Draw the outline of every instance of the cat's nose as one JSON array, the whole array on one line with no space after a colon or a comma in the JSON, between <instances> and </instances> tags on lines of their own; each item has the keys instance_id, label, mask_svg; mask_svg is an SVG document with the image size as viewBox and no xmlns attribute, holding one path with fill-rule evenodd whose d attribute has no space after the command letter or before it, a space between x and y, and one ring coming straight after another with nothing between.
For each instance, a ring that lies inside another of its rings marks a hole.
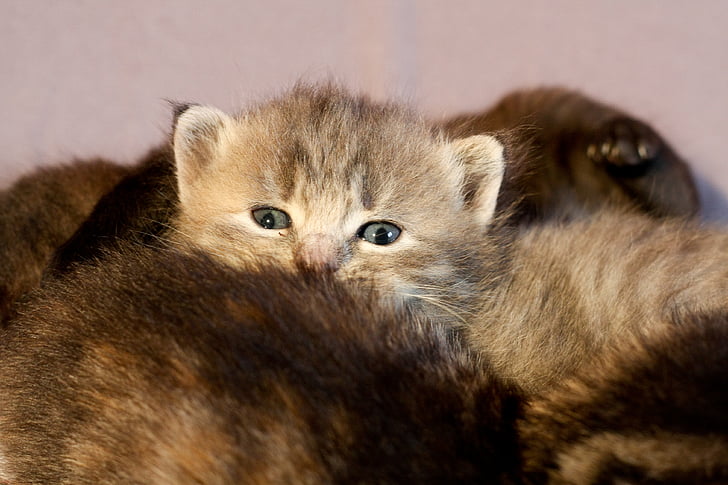
<instances>
[{"instance_id":1,"label":"cat's nose","mask_svg":"<svg viewBox=\"0 0 728 485\"><path fill-rule=\"evenodd\" d=\"M300 241L294 256L296 264L310 269L332 271L337 271L341 264L341 258L342 250L331 235L317 233L304 236Z\"/></svg>"}]
</instances>

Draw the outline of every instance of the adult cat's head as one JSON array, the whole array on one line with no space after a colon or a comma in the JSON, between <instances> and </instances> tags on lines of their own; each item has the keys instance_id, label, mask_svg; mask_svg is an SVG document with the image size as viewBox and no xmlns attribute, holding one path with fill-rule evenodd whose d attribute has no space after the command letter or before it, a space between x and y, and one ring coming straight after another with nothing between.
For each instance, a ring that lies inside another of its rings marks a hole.
<instances>
[{"instance_id":1,"label":"adult cat's head","mask_svg":"<svg viewBox=\"0 0 728 485\"><path fill-rule=\"evenodd\" d=\"M274 261L285 267L306 266L336 272L340 277L373 281L386 294L397 295L397 301L409 302L413 308L424 305L428 312L445 316L461 311L460 307L472 295L478 244L492 218L503 172L502 145L489 135L450 141L409 110L393 104L379 104L329 85L319 87L299 86L286 94L233 117L213 108L193 105L179 108L173 139L180 200L180 214L174 224L179 236L235 265L253 257Z\"/></svg>"}]
</instances>

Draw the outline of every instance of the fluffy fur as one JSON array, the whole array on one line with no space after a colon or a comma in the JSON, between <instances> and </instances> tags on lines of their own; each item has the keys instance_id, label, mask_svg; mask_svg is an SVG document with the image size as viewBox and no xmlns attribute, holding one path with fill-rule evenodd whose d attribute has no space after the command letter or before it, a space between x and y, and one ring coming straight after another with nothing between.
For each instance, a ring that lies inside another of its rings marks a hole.
<instances>
[{"instance_id":1,"label":"fluffy fur","mask_svg":"<svg viewBox=\"0 0 728 485\"><path fill-rule=\"evenodd\" d=\"M670 333L658 337L626 339L592 365L580 370L578 374L532 404L520 425L527 482L578 485L612 483L685 484L712 484L728 482L728 395L725 384L728 376L728 321L724 314L681 321Z\"/></svg>"},{"instance_id":2,"label":"fluffy fur","mask_svg":"<svg viewBox=\"0 0 728 485\"><path fill-rule=\"evenodd\" d=\"M399 106L378 104L331 86L299 88L232 117L208 107L190 106L180 110L175 124L173 153L164 150L145 167L162 177L133 176L100 201L93 215L58 253L51 271L62 272L74 263L99 256L118 238L149 241L157 236L162 245L201 248L235 266L257 257L287 268L321 265L334 269L342 278L375 282L388 297L441 321L461 321L469 308L479 279L469 269L478 266L477 254L470 249L482 241L494 210L503 170L502 147L496 140L483 134L449 142L414 113ZM365 223L386 221L401 227L401 237L391 245L379 246L357 237ZM291 227L266 231L253 219L252 210L259 207L274 207L290 214ZM148 212L120 211L133 199L147 202ZM167 162L173 156L175 178Z\"/></svg>"},{"instance_id":3,"label":"fluffy fur","mask_svg":"<svg viewBox=\"0 0 728 485\"><path fill-rule=\"evenodd\" d=\"M210 107L186 106L178 110L171 150L157 151L140 170L99 202L96 211L57 255L55 269L70 267L74 261L97 257L107 243L119 238L201 249L234 266L258 257L286 269L321 265L343 279L368 281L397 303L437 321L463 329L469 343L489 356L502 374L535 393L571 372L612 338L624 332L651 332L663 327L672 312L721 307L726 284L725 234L681 227L682 222L658 222L647 217L608 212L604 201L624 201L627 179L661 186L673 180L682 196L674 200L638 191L634 202L666 204L663 212L690 212L691 180L683 165L664 144L648 161L640 156L641 176L623 173L621 178L601 166L587 168L582 158L559 158L549 146L567 146L575 154L595 130L610 130L617 112L576 94L560 91L541 91L513 96L484 118L484 125L508 125L531 107L543 106L537 125L546 133L540 142L545 154L536 164L556 193L574 193L557 203L544 187L534 205L557 214L537 223L510 225L492 220L503 173L502 146L492 138L478 134L452 140L413 113L396 105L375 103L332 86L300 87L232 117ZM362 227L370 221L387 221L403 229L399 239L389 245L377 246L357 237ZM262 206L284 210L291 218L291 226L275 230L263 229L251 213ZM598 163L607 166L626 163L651 132L644 131L631 146L621 138L611 140L619 155ZM452 123L449 134L479 126L476 119ZM582 190L561 190L559 179L567 172ZM584 196L592 193L603 205L593 216ZM504 193L512 192L518 177L510 173ZM631 120L632 134L644 126ZM585 131L572 140L567 134L580 129ZM633 278L636 271L649 272L649 277ZM535 167L517 158L516 166ZM559 222L565 212L573 221ZM596 183L601 190L585 191Z\"/></svg>"},{"instance_id":4,"label":"fluffy fur","mask_svg":"<svg viewBox=\"0 0 728 485\"><path fill-rule=\"evenodd\" d=\"M71 236L92 211L98 199L127 174L128 169L103 160L94 160L40 170L19 180L10 188L0 192L0 282L0 320L8 314L10 306L14 300L37 285L45 268L55 250Z\"/></svg>"},{"instance_id":5,"label":"fluffy fur","mask_svg":"<svg viewBox=\"0 0 728 485\"><path fill-rule=\"evenodd\" d=\"M132 242L142 245L154 245L166 230L169 221L176 210L177 196L174 167L171 163L172 156L170 147L151 150L141 162L110 191L100 197L92 212L66 241L55 251L46 269L47 275L62 274L78 263L93 261L101 257L120 242Z\"/></svg>"},{"instance_id":6,"label":"fluffy fur","mask_svg":"<svg viewBox=\"0 0 728 485\"><path fill-rule=\"evenodd\" d=\"M301 88L233 119L211 108L193 107L181 113L174 136L180 204L171 239L200 247L234 265L259 256L287 268L306 262L306 255L316 251L341 279L370 281L381 291L434 320L461 328L469 344L491 359L499 373L532 393L547 388L624 334L648 334L665 330L678 315L725 309L724 295L728 294L728 233L704 229L681 220L658 221L645 216L613 211L606 207L584 218L583 211L571 211L568 222L556 217L512 231L491 223L502 172L502 148L491 139L475 135L448 143L400 108L375 104L328 87L320 89ZM386 220L403 227L401 238L390 245L378 246L356 239L357 229L368 221ZM275 231L260 228L249 211L262 206L279 208L291 215L291 228Z\"/></svg>"},{"instance_id":7,"label":"fluffy fur","mask_svg":"<svg viewBox=\"0 0 728 485\"><path fill-rule=\"evenodd\" d=\"M457 116L440 124L449 137L456 139L495 131L507 146L508 162L504 187L499 196L498 205L520 221L540 220L573 212L593 211L606 203L638 208L654 215L692 215L698 210L697 192L688 168L664 140L648 126L626 114L575 92L555 88L513 92L487 111L478 114ZM50 266L54 271L63 271L73 263L99 256L112 239L135 239L147 243L162 232L175 209L176 193L173 153L165 147L151 152L134 171L106 162L77 163L72 167L42 170L25 178L0 196L3 217L0 221L0 255L5 262L0 277L0 312L5 316L12 301L36 285L52 253L78 229L78 233L60 251ZM85 227L78 227L101 197L125 174L128 178L101 202L98 210ZM213 132L215 123L228 117L224 115L211 118ZM191 106L181 105L181 113Z\"/></svg>"},{"instance_id":8,"label":"fluffy fur","mask_svg":"<svg viewBox=\"0 0 728 485\"><path fill-rule=\"evenodd\" d=\"M175 482L191 477L203 482L248 480L289 482L478 480L490 483L511 479L516 469L512 428L517 395L471 355L446 339L444 327L461 329L467 342L503 378L524 388L531 397L542 394L585 365L606 361L622 339L655 341L656 359L638 358L637 371L623 363L608 367L617 381L576 377L574 394L542 398L522 423L529 475L536 484L547 477L584 484L613 478L663 480L724 477L700 466L723 466L723 440L709 441L689 414L682 420L693 444L706 451L696 466L657 468L660 456L680 456L680 443L663 433L619 434L631 414L594 416L619 391L631 405L643 399L631 383L653 383L656 396L685 396L657 374L671 368L689 375L702 344L677 366L668 366L673 348L659 342L701 314L725 315L727 234L679 221L660 222L650 217L605 209L603 202L639 206L658 215L692 213L691 179L678 158L653 154L637 121L629 121L628 145L614 124L608 110L572 94L550 114L571 121L585 102L585 117L606 115L595 127L607 149L594 152L589 135L580 131L572 148L566 128L549 141L562 148L523 172L506 170L506 195L495 198L503 172L501 144L481 135L455 140L400 107L377 104L327 86L303 87L232 117L209 107L180 107L172 147L155 152L140 170L102 198L93 214L55 258L54 275L0 337L0 464L4 480L87 483L109 480ZM387 246L370 245L356 236L368 221L385 221L402 227L400 239ZM74 268L77 261L96 260L120 239L174 250L112 254L99 267ZM250 211L264 206L287 211L293 223L274 232L258 226ZM526 199L511 194L519 178L541 164L548 176L545 187L526 185ZM657 428L666 427L672 407L656 399L650 403ZM589 404L563 431L556 425L579 398ZM590 156L590 168L570 164L570 149L586 143L579 157ZM492 218L497 202L503 210L516 202L516 218ZM598 187L595 191L557 188L564 173L579 187ZM716 381L697 374L699 392L707 392ZM664 188L670 180L682 183L674 200ZM571 431L594 437L572 447ZM606 455L619 444L628 446L627 453ZM540 439L564 454L551 456ZM263 259L267 272L249 265ZM644 189L652 183L662 187L654 193ZM599 426L616 428L601 436ZM716 416L709 426L723 426Z\"/></svg>"},{"instance_id":9,"label":"fluffy fur","mask_svg":"<svg viewBox=\"0 0 728 485\"><path fill-rule=\"evenodd\" d=\"M560 88L542 88L511 93L484 112L457 116L444 122L443 126L450 136L461 137L479 133L498 133L507 146L508 168L499 203L503 208L516 209L515 214L520 220L539 220L553 216L561 217L571 213L593 212L605 206L631 207L655 216L693 216L699 211L698 193L688 166L670 145L650 126L626 113L576 92Z\"/></svg>"},{"instance_id":10,"label":"fluffy fur","mask_svg":"<svg viewBox=\"0 0 728 485\"><path fill-rule=\"evenodd\" d=\"M505 258L498 262L493 271L498 277L497 281L485 280L480 313L463 328L469 344L487 354L502 376L513 379L530 392L539 392L583 365L614 341L632 336L657 334L672 329L681 319L710 312L725 312L728 292L728 233L724 230L704 228L693 222L665 221L659 222L642 216L620 212L603 211L590 217L563 222L554 221L528 227L512 238Z\"/></svg>"},{"instance_id":11,"label":"fluffy fur","mask_svg":"<svg viewBox=\"0 0 728 485\"><path fill-rule=\"evenodd\" d=\"M253 257L265 257L287 266L316 262L336 269L344 278L373 280L411 306L417 306L440 320L464 321L475 297L472 274L479 265L471 248L481 243L491 219L502 175L502 148L491 139L478 134L477 120L453 121L446 126L449 137L468 131L468 137L449 141L414 114L394 105L380 105L330 86L315 88L300 86L291 92L232 117L213 108L185 105L179 109L174 134L174 153L164 152L147 167L150 172L169 172L164 163L172 156L176 167L176 182L168 176L155 183L125 183L100 203L94 216L59 253L54 269L64 269L73 262L95 256L110 239L164 234L164 239L201 246L235 264ZM591 133L595 125L591 118L607 119L614 112L575 93L561 93L569 115L559 119L562 107L540 91L519 95L531 109L543 108L543 130L550 130L550 118L558 118L562 127L543 135L552 144L564 145L575 122ZM533 188L514 174L549 172L563 163L547 155L534 162L523 156L511 161L511 174L503 193L514 194L520 186L529 198ZM383 219L400 225L404 229L400 240L389 246L374 246L355 237L363 223ZM249 214L255 206L270 206L287 211L293 220L291 228L278 231L262 230ZM545 217L545 213L565 213L569 203L585 210L591 206L584 201L554 203L545 186L542 195L531 201L540 208L527 214L518 211L519 218ZM678 158L661 162L656 177L690 188L692 181ZM526 117L527 108L503 101L509 108L496 107L491 113L497 120L486 127L507 128ZM151 208L146 215L135 210L120 213L119 209L140 198ZM612 200L605 192L578 190L593 195L602 202ZM511 206L516 197L501 195L502 212ZM659 203L642 194L628 204ZM603 186L616 185L618 177L604 175ZM653 168L645 170L645 183L652 183ZM558 193L559 177L547 178ZM678 203L662 212L681 212ZM477 257L499 261L496 253ZM580 141L568 153L580 150ZM572 170L592 170L578 165ZM578 185L583 178L570 178Z\"/></svg>"},{"instance_id":12,"label":"fluffy fur","mask_svg":"<svg viewBox=\"0 0 728 485\"><path fill-rule=\"evenodd\" d=\"M368 287L348 285L315 271L291 274L274 267L260 266L237 271L201 255L136 250L107 259L102 265L85 267L37 291L20 316L0 332L0 479L15 483L209 483L512 483L518 469L515 423L520 396L492 376L485 364L447 338L443 329L426 324L378 303L379 299Z\"/></svg>"}]
</instances>

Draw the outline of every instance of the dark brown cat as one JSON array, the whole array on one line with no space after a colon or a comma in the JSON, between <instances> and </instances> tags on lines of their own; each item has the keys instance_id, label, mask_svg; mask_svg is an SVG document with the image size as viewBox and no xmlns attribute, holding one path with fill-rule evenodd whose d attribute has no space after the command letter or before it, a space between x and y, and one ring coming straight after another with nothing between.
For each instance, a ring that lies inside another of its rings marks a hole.
<instances>
[{"instance_id":1,"label":"dark brown cat","mask_svg":"<svg viewBox=\"0 0 728 485\"><path fill-rule=\"evenodd\" d=\"M572 212L595 211L606 204L621 207L633 207L655 216L693 216L699 211L698 194L688 166L654 129L631 115L576 92L560 88L542 88L512 92L485 112L458 116L444 122L444 127L449 136L460 137L481 133L501 133L502 140L506 145L506 157L509 161L499 203L502 207L517 208L516 216L525 220L564 216Z\"/></svg>"},{"instance_id":2,"label":"dark brown cat","mask_svg":"<svg viewBox=\"0 0 728 485\"><path fill-rule=\"evenodd\" d=\"M17 181L12 187L0 193L0 319L6 314L11 303L19 296L37 285L43 271L55 250L73 234L92 211L99 198L113 187L128 173L129 169L106 161L97 160L42 169Z\"/></svg>"},{"instance_id":3,"label":"dark brown cat","mask_svg":"<svg viewBox=\"0 0 728 485\"><path fill-rule=\"evenodd\" d=\"M519 394L492 377L486 365L448 338L444 330L382 305L369 288L345 284L322 272L286 273L277 267L255 266L235 271L204 256L138 249L116 255L97 267L88 266L35 292L19 316L0 331L0 479L10 483L132 483L157 484L208 483L512 483L519 472L514 422L520 405Z\"/></svg>"},{"instance_id":4,"label":"dark brown cat","mask_svg":"<svg viewBox=\"0 0 728 485\"><path fill-rule=\"evenodd\" d=\"M648 484L709 484L728 483L728 388L728 319L724 314L682 321L668 334L647 339L627 339L614 345L602 358L532 404L520 426L524 446L524 464L529 484L549 483L574 485L643 483Z\"/></svg>"},{"instance_id":5,"label":"dark brown cat","mask_svg":"<svg viewBox=\"0 0 728 485\"><path fill-rule=\"evenodd\" d=\"M132 253L119 253L95 267L87 265L35 292L19 317L0 330L0 479L12 483L501 483L557 484L635 483L674 484L723 483L728 477L728 396L725 391L728 331L725 317L684 320L667 335L616 342L598 360L529 405L519 420L520 394L495 378L483 360L475 359L441 329L384 306L370 288L333 279L328 272L289 273L259 265L236 271L202 255L134 248Z\"/></svg>"}]
</instances>

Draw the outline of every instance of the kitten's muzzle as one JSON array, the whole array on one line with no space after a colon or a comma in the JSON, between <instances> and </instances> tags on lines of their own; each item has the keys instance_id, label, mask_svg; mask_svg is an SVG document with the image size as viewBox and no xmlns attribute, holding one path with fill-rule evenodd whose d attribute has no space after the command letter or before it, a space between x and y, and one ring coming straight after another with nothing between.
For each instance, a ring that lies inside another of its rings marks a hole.
<instances>
[{"instance_id":1,"label":"kitten's muzzle","mask_svg":"<svg viewBox=\"0 0 728 485\"><path fill-rule=\"evenodd\" d=\"M308 269L330 271L335 272L340 268L342 260L343 251L341 247L333 237L329 235L320 233L305 235L300 241L295 251L294 257L295 263Z\"/></svg>"}]
</instances>

